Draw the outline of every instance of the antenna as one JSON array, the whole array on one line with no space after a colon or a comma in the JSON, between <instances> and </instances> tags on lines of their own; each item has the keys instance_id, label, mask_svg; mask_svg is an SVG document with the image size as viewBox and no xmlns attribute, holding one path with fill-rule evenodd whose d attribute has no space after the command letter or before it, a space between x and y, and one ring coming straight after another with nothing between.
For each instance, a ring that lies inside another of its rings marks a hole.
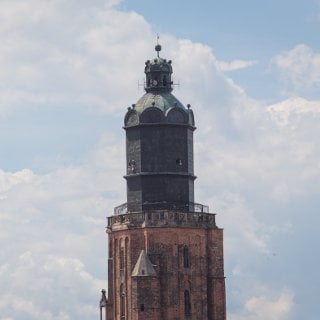
<instances>
[{"instance_id":1,"label":"antenna","mask_svg":"<svg viewBox=\"0 0 320 320\"><path fill-rule=\"evenodd\" d=\"M180 88L180 82L178 79L178 82L172 82L172 86L174 86Z\"/></svg>"},{"instance_id":2,"label":"antenna","mask_svg":"<svg viewBox=\"0 0 320 320\"><path fill-rule=\"evenodd\" d=\"M138 89L141 87L145 87L145 81L142 82L144 83L140 83L140 80L138 80Z\"/></svg>"}]
</instances>

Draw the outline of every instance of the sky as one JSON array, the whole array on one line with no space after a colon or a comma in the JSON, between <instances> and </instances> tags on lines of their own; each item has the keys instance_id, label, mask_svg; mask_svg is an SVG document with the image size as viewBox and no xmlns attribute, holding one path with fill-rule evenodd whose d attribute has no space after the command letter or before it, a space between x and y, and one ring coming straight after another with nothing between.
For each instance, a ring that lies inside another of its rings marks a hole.
<instances>
[{"instance_id":1,"label":"sky","mask_svg":"<svg viewBox=\"0 0 320 320\"><path fill-rule=\"evenodd\" d=\"M0 0L0 246L0 320L44 320L98 319L98 306L101 288L107 288L107 257L106 216L113 215L113 208L125 201L125 134L122 128L125 111L143 95L144 61L155 57L154 47L158 33L162 47L161 56L173 61L175 88L174 95L185 104L191 104L196 119L195 144L195 196L197 202L209 205L210 211L215 213L218 226L224 229L225 268L228 320L317 320L320 310L318 300L320 284L319 265L320 183L320 44L318 37L320 26L320 0L219 1L75 0Z\"/></svg>"}]
</instances>

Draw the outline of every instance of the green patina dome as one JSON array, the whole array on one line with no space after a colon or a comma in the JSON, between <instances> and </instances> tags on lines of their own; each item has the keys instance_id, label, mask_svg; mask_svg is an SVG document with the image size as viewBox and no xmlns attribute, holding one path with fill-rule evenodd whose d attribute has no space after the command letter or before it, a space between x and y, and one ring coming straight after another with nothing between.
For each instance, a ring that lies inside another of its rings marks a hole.
<instances>
[{"instance_id":1,"label":"green patina dome","mask_svg":"<svg viewBox=\"0 0 320 320\"><path fill-rule=\"evenodd\" d=\"M184 110L186 110L186 109L183 105L174 95L169 92L154 93L150 92L145 94L138 100L138 101L135 105L135 109L137 113L141 114L145 109L152 107L156 107L160 109L164 114L169 109L175 107L180 108Z\"/></svg>"}]
</instances>

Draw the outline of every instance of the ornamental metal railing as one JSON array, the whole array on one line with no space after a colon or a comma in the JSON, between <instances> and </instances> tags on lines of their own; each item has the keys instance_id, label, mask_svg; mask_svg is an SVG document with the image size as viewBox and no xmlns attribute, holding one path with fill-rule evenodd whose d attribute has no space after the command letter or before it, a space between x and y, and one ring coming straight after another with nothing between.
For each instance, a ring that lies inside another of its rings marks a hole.
<instances>
[{"instance_id":1,"label":"ornamental metal railing","mask_svg":"<svg viewBox=\"0 0 320 320\"><path fill-rule=\"evenodd\" d=\"M197 203L191 202L167 202L163 201L165 202L146 202L142 204L142 211L166 210L170 211L187 212L205 213L209 213L209 207L205 205ZM127 203L124 203L114 208L114 215L120 215L128 213L128 208Z\"/></svg>"}]
</instances>

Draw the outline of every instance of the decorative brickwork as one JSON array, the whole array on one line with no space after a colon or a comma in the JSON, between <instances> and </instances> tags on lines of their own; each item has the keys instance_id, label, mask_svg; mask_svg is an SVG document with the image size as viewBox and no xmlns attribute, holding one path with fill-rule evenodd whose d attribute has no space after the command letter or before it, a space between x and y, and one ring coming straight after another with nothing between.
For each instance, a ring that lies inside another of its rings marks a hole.
<instances>
[{"instance_id":1,"label":"decorative brickwork","mask_svg":"<svg viewBox=\"0 0 320 320\"><path fill-rule=\"evenodd\" d=\"M214 214L204 214L208 221L200 223L196 219L188 221L187 216L193 217L198 215L193 213L165 212L150 212L151 217L157 216L158 220L153 220L148 224L146 220L141 218L143 216L147 217L148 213L140 214L139 223L130 223L130 214L125 215L120 221L114 216L109 218L108 234L110 243L114 244L112 251L113 268L109 272L113 281L113 297L109 296L109 301L118 301L117 308L108 319L121 319L120 293L125 294L127 311L125 319L168 319L221 320L225 319L225 294L223 264L223 230L214 225ZM142 250L145 250L158 276L148 277L132 277L132 273ZM170 213L180 218L184 222L179 225L173 220L169 220ZM190 307L186 311L185 298L186 289L189 293ZM121 267L121 253L124 249L126 253L124 268ZM125 291L120 290L122 285ZM152 311L153 316L149 318Z\"/></svg>"}]
</instances>

